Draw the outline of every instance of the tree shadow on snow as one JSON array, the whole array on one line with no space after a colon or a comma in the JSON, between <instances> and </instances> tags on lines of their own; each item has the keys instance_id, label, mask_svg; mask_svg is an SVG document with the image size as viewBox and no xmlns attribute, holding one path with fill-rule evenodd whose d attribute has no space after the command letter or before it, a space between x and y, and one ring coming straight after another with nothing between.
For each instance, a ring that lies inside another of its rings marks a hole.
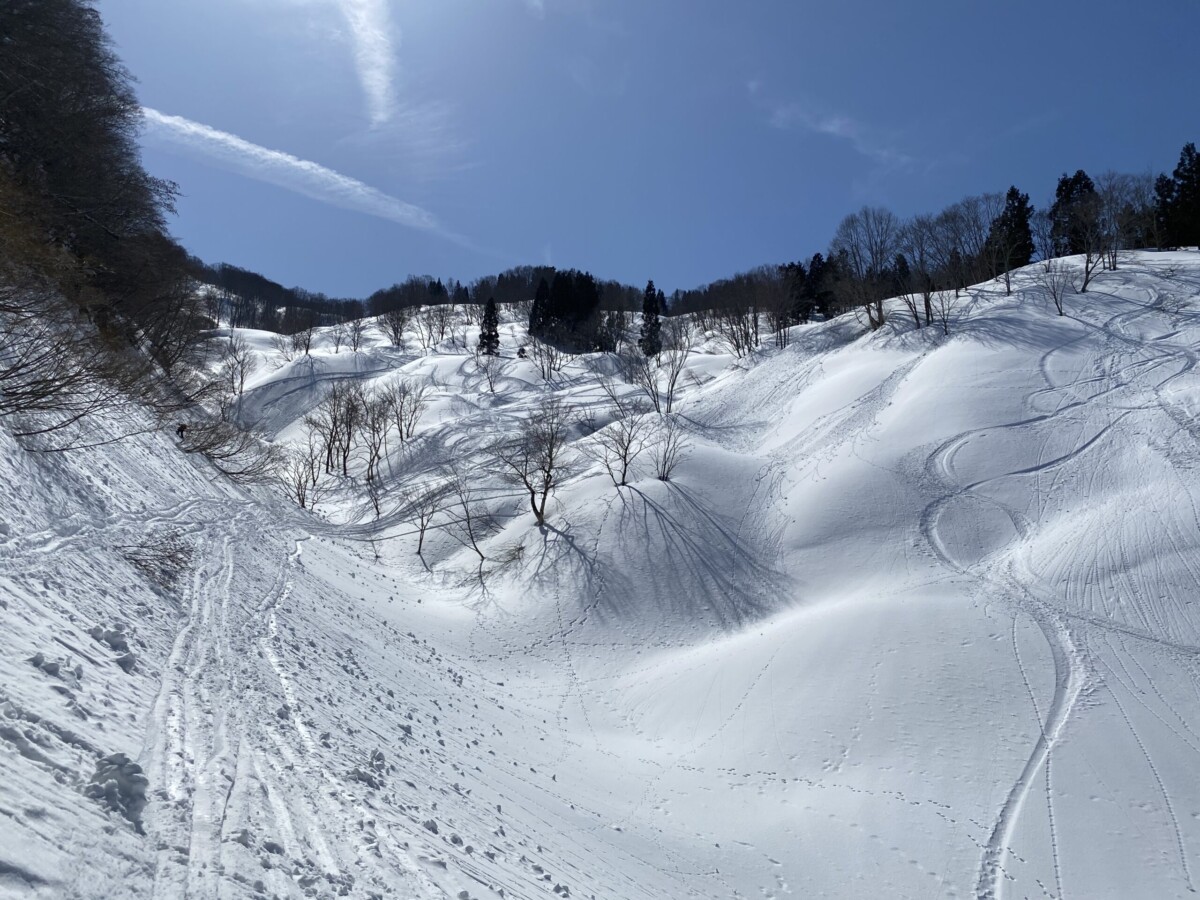
<instances>
[{"instance_id":1,"label":"tree shadow on snow","mask_svg":"<svg viewBox=\"0 0 1200 900\"><path fill-rule=\"evenodd\" d=\"M765 616L789 602L795 588L791 581L768 562L771 547L758 546L741 535L742 523L715 510L704 498L681 486L667 483L661 498L629 485L614 493L596 533L582 534L575 525L545 525L540 550L527 575L541 593L558 598L566 632L590 620L613 627L635 623L642 626L666 622L700 630L734 630Z\"/></svg>"}]
</instances>

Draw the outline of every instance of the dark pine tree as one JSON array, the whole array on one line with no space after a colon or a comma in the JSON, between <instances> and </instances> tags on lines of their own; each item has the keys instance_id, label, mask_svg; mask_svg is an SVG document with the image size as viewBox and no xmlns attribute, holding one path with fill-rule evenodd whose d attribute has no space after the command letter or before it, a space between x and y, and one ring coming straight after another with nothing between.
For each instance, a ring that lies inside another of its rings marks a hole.
<instances>
[{"instance_id":1,"label":"dark pine tree","mask_svg":"<svg viewBox=\"0 0 1200 900\"><path fill-rule=\"evenodd\" d=\"M836 295L836 287L840 275L836 258L827 258L817 252L810 260L803 290L803 295L811 310L815 310L827 318L833 315Z\"/></svg>"},{"instance_id":2,"label":"dark pine tree","mask_svg":"<svg viewBox=\"0 0 1200 900\"><path fill-rule=\"evenodd\" d=\"M454 286L452 296L454 304L462 305L466 305L471 302L471 298L469 289L456 280Z\"/></svg>"},{"instance_id":3,"label":"dark pine tree","mask_svg":"<svg viewBox=\"0 0 1200 900\"><path fill-rule=\"evenodd\" d=\"M1155 182L1155 198L1154 223L1158 249L1173 247L1172 221L1175 193L1175 180L1169 176L1163 174L1158 176Z\"/></svg>"},{"instance_id":4,"label":"dark pine tree","mask_svg":"<svg viewBox=\"0 0 1200 900\"><path fill-rule=\"evenodd\" d=\"M1022 193L1013 185L1007 192L1004 209L991 224L988 241L992 251L989 255L999 266L998 274L1028 265L1031 261L1034 253L1034 244L1030 222L1033 211L1028 194Z\"/></svg>"},{"instance_id":5,"label":"dark pine tree","mask_svg":"<svg viewBox=\"0 0 1200 900\"><path fill-rule=\"evenodd\" d=\"M1200 158L1194 143L1187 143L1181 152L1179 161L1171 178L1162 177L1157 186L1158 211L1165 245L1175 247L1200 245Z\"/></svg>"},{"instance_id":6,"label":"dark pine tree","mask_svg":"<svg viewBox=\"0 0 1200 900\"><path fill-rule=\"evenodd\" d=\"M787 287L790 305L789 310L789 320L791 324L795 324L808 321L812 311L810 299L807 295L807 271L803 262L797 261L780 266L780 274L784 280Z\"/></svg>"},{"instance_id":7,"label":"dark pine tree","mask_svg":"<svg viewBox=\"0 0 1200 900\"><path fill-rule=\"evenodd\" d=\"M1055 194L1055 200L1050 209L1050 214L1055 252L1059 256L1083 253L1085 248L1085 241L1079 221L1081 208L1084 203L1095 198L1096 192L1094 181L1082 170L1077 170L1076 174L1069 176L1065 174L1060 177Z\"/></svg>"},{"instance_id":8,"label":"dark pine tree","mask_svg":"<svg viewBox=\"0 0 1200 900\"><path fill-rule=\"evenodd\" d=\"M481 326L481 330L478 347L480 353L490 356L498 355L500 346L499 323L499 318L494 298L488 297Z\"/></svg>"},{"instance_id":9,"label":"dark pine tree","mask_svg":"<svg viewBox=\"0 0 1200 900\"><path fill-rule=\"evenodd\" d=\"M545 276L539 282L530 314L529 325L529 335L540 339L546 336L550 321L550 288Z\"/></svg>"},{"instance_id":10,"label":"dark pine tree","mask_svg":"<svg viewBox=\"0 0 1200 900\"><path fill-rule=\"evenodd\" d=\"M662 293L657 290L652 280L647 284L643 297L642 322L638 344L644 355L648 357L654 357L661 353L662 345L660 311L662 304Z\"/></svg>"}]
</instances>

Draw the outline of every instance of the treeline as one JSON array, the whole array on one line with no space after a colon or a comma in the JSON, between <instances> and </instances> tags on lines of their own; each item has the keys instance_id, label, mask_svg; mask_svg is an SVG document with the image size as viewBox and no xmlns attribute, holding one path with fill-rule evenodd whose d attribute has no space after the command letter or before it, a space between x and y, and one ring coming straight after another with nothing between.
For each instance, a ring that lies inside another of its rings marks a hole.
<instances>
[{"instance_id":1,"label":"treeline","mask_svg":"<svg viewBox=\"0 0 1200 900\"><path fill-rule=\"evenodd\" d=\"M332 325L364 316L364 306L360 301L333 298L299 288L287 288L257 273L227 264L211 265L201 265L198 277L208 286L204 292L209 313L216 320L236 327L258 329L289 335L315 327Z\"/></svg>"},{"instance_id":2,"label":"treeline","mask_svg":"<svg viewBox=\"0 0 1200 900\"><path fill-rule=\"evenodd\" d=\"M1075 289L1085 293L1098 270L1117 268L1122 252L1137 248L1171 248L1200 245L1200 164L1194 143L1185 145L1172 175L1132 175L1108 171L1094 178L1082 170L1060 176L1052 201L1038 210L1015 185L1006 192L969 196L940 211L903 219L884 208L866 207L843 218L827 250L803 261L759 268L692 290L675 292L667 303L671 315L694 314L706 330L720 332L740 357L746 350L741 334L750 342L765 319L779 342L785 345L789 326L858 309L871 329L882 327L887 316L884 300L899 296L917 328L937 325L948 334L955 306L966 286L997 278L1011 292L1011 273L1039 258L1056 283L1064 278L1049 261L1069 254L1083 257ZM1060 306L1061 284L1050 290Z\"/></svg>"},{"instance_id":3,"label":"treeline","mask_svg":"<svg viewBox=\"0 0 1200 900\"><path fill-rule=\"evenodd\" d=\"M128 73L114 53L97 12L87 0L8 0L0 5L0 287L0 415L20 419L13 431L26 436L56 432L134 393L159 405L182 402L198 387L190 378L210 322L195 292L196 262L170 237L165 224L177 192L173 184L150 176L142 167L136 142L142 114Z\"/></svg>"},{"instance_id":4,"label":"treeline","mask_svg":"<svg viewBox=\"0 0 1200 900\"><path fill-rule=\"evenodd\" d=\"M1094 179L1082 170L1060 176L1053 199L1040 210L1015 185L1006 192L968 196L938 212L902 219L887 209L868 206L842 219L827 250L783 265L768 265L656 300L662 315L693 315L703 331L720 333L739 358L757 346L760 327L766 324L779 346L787 345L790 326L859 310L872 330L883 326L887 313L884 300L900 296L916 328L937 326L947 333L964 287L997 278L1011 291L1011 272L1037 259L1082 255L1082 277L1076 289L1086 291L1099 267L1115 268L1123 250L1145 247L1167 248L1200 244L1200 164L1194 144L1185 145L1173 174L1156 176L1107 172ZM366 301L338 300L281 285L232 265L205 267L203 278L214 287L209 313L222 321L291 335L369 315L383 318L391 332L400 333L420 310L458 307L477 323L488 300L519 308L528 319L531 336L568 352L613 351L628 327L632 312L645 306L643 292L619 282L598 280L591 273L527 265L467 283L417 275L372 294Z\"/></svg>"},{"instance_id":5,"label":"treeline","mask_svg":"<svg viewBox=\"0 0 1200 900\"><path fill-rule=\"evenodd\" d=\"M413 276L388 288L377 291L368 298L366 305L371 315L379 315L397 309L453 304L483 306L489 298L502 305L527 304L535 297L540 283L551 285L559 271L552 266L522 266L509 269L496 275L484 276L466 285L456 280L446 282L430 276ZM594 279L601 309L635 309L640 301L640 293L637 288L614 281L603 281Z\"/></svg>"},{"instance_id":6,"label":"treeline","mask_svg":"<svg viewBox=\"0 0 1200 900\"><path fill-rule=\"evenodd\" d=\"M542 281L551 286L560 273L552 266L518 266L497 274L481 277L468 284L426 275L413 276L371 294L366 300L333 298L297 287L286 287L258 273L225 263L207 265L196 261L194 267L198 279L205 285L203 291L207 313L215 320L238 327L259 329L290 335L312 328L348 322L366 315L377 317L401 311L412 313L419 308L453 306L466 309L470 319L478 319L489 298L502 305L529 307ZM599 309L630 311L637 309L641 297L638 289L612 280L598 280L589 275L599 296ZM560 274L571 280L576 273L568 271Z\"/></svg>"}]
</instances>

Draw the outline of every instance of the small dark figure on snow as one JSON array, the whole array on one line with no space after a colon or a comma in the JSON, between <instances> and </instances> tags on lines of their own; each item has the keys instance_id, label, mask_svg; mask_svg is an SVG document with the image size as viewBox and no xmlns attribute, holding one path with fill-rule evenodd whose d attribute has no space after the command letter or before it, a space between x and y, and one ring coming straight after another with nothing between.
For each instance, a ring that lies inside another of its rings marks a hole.
<instances>
[{"instance_id":1,"label":"small dark figure on snow","mask_svg":"<svg viewBox=\"0 0 1200 900\"><path fill-rule=\"evenodd\" d=\"M178 438L183 439L189 426L185 423L179 423L177 427L176 432Z\"/></svg>"},{"instance_id":2,"label":"small dark figure on snow","mask_svg":"<svg viewBox=\"0 0 1200 900\"><path fill-rule=\"evenodd\" d=\"M524 347L519 348L517 356L521 359L526 359L526 352Z\"/></svg>"}]
</instances>

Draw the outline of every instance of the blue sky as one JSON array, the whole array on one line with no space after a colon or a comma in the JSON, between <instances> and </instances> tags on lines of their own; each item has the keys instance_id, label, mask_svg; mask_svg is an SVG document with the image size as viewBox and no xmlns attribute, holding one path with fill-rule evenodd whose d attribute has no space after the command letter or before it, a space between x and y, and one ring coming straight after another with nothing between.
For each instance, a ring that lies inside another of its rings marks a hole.
<instances>
[{"instance_id":1,"label":"blue sky","mask_svg":"<svg viewBox=\"0 0 1200 900\"><path fill-rule=\"evenodd\" d=\"M966 194L1017 186L1042 203L1062 170L1170 171L1185 141L1200 141L1200 4L1193 0L1010 0L1002 4L961 0L808 2L767 0L98 0L98 6L148 108L144 158L151 173L177 181L183 191L174 231L189 250L207 260L233 262L283 282L340 296L361 296L413 273L468 279L521 263L552 263L638 284L652 277L664 288L690 287L766 262L784 262L823 250L841 217L864 204L885 205L904 215L940 208Z\"/></svg>"}]
</instances>

